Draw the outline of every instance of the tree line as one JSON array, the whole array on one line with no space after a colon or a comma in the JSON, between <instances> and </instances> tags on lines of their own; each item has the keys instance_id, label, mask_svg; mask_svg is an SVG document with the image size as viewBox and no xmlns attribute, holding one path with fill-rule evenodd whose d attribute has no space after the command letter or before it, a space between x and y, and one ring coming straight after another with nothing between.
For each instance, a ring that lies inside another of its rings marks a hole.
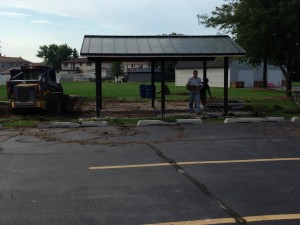
<instances>
[{"instance_id":1,"label":"tree line","mask_svg":"<svg viewBox=\"0 0 300 225\"><path fill-rule=\"evenodd\" d=\"M61 69L61 63L64 61L77 58L79 57L79 55L78 51L74 48L73 49L66 44L56 45L58 44L51 44L48 46L46 45L40 46L38 52L36 56L43 59L43 62L47 65L54 66L57 71Z\"/></svg>"},{"instance_id":2,"label":"tree line","mask_svg":"<svg viewBox=\"0 0 300 225\"><path fill-rule=\"evenodd\" d=\"M210 15L197 15L199 23L209 27L218 28L222 32L231 35L235 41L245 49L247 53L245 60L250 64L254 66L263 64L264 72L264 81L266 81L267 67L268 63L278 66L284 74L286 81L286 95L291 96L292 80L298 78L295 76L300 76L297 72L300 68L300 0L224 0L226 3L221 6L216 8ZM266 83L263 84L266 88Z\"/></svg>"}]
</instances>

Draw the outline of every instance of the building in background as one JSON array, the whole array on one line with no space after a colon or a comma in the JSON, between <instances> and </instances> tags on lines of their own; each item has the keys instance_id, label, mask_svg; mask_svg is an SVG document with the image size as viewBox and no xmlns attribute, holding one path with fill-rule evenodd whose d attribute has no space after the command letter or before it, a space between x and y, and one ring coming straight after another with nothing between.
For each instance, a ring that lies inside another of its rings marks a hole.
<instances>
[{"instance_id":1,"label":"building in background","mask_svg":"<svg viewBox=\"0 0 300 225\"><path fill-rule=\"evenodd\" d=\"M231 61L230 64L228 74L229 74L228 81L228 86L233 87L262 87L263 77L263 67L261 66L254 67L250 66L245 63L241 63L237 61ZM175 67L175 86L185 86L189 78L192 77L193 70L198 70L198 77L203 78L203 61L188 61L184 62L178 62ZM222 60L216 60L214 61L207 61L207 77L209 80L209 85L212 87L224 87L224 69ZM276 87L284 85L285 78L280 68L276 67L272 65L268 65L267 80L268 86L272 87Z\"/></svg>"},{"instance_id":2,"label":"building in background","mask_svg":"<svg viewBox=\"0 0 300 225\"><path fill-rule=\"evenodd\" d=\"M95 62L89 62L86 57L82 57L74 59L63 61L61 67L63 68L59 71L58 76L61 81L91 81L95 79ZM135 74L139 71L144 69L149 70L150 66L147 62L122 62L126 71L124 71L126 78L129 71ZM101 64L101 75L103 79L115 80L111 72L111 62L106 62ZM140 73L142 77L135 79L144 79L144 73Z\"/></svg>"},{"instance_id":3,"label":"building in background","mask_svg":"<svg viewBox=\"0 0 300 225\"><path fill-rule=\"evenodd\" d=\"M84 57L80 57L82 58L78 58L65 61L62 62L61 69L58 74L58 78L62 81L94 81L95 77L95 62L90 62ZM106 77L110 76L110 63L102 63L101 74L102 78L106 78Z\"/></svg>"},{"instance_id":4,"label":"building in background","mask_svg":"<svg viewBox=\"0 0 300 225\"><path fill-rule=\"evenodd\" d=\"M230 74L231 86L235 82L242 82L244 83L244 87L262 87L263 85L263 67L262 65L255 67L250 66L244 63L240 63L237 61L233 61L230 65ZM285 86L285 78L280 68L273 65L268 65L267 68L267 86L270 87L274 87Z\"/></svg>"},{"instance_id":5,"label":"building in background","mask_svg":"<svg viewBox=\"0 0 300 225\"><path fill-rule=\"evenodd\" d=\"M24 66L32 64L31 63L31 62L20 57L12 57L0 56L0 84L5 84L6 82L10 77L10 69L16 68L20 68L20 66Z\"/></svg>"},{"instance_id":6,"label":"building in background","mask_svg":"<svg viewBox=\"0 0 300 225\"><path fill-rule=\"evenodd\" d=\"M151 82L151 68L143 68L139 69L128 69L127 72L128 82ZM161 80L161 73L160 69L155 69L154 72L154 82L160 82Z\"/></svg>"},{"instance_id":7,"label":"building in background","mask_svg":"<svg viewBox=\"0 0 300 225\"><path fill-rule=\"evenodd\" d=\"M201 61L179 61L175 66L175 85L178 86L185 86L189 78L192 77L193 73L194 70L198 70L198 77L202 79L203 79L203 62ZM214 61L207 61L207 77L209 80L209 85L213 87L224 87L224 73L223 64L224 64L222 60L216 60Z\"/></svg>"},{"instance_id":8,"label":"building in background","mask_svg":"<svg viewBox=\"0 0 300 225\"><path fill-rule=\"evenodd\" d=\"M31 64L31 62L20 57L12 57L0 56L0 70L1 76L3 72L8 70L14 67L26 66L27 65Z\"/></svg>"}]
</instances>

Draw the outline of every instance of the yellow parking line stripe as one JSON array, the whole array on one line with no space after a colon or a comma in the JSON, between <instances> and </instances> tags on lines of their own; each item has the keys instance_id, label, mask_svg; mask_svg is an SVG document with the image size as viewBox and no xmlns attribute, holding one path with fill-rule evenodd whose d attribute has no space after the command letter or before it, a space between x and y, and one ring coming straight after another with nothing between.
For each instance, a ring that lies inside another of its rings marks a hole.
<instances>
[{"instance_id":1,"label":"yellow parking line stripe","mask_svg":"<svg viewBox=\"0 0 300 225\"><path fill-rule=\"evenodd\" d=\"M93 167L89 167L90 170L97 170L114 169L120 169L133 168L150 167L166 166L170 166L170 164L168 163L158 163L156 164L145 164L129 165L112 166L107 166Z\"/></svg>"},{"instance_id":2,"label":"yellow parking line stripe","mask_svg":"<svg viewBox=\"0 0 300 225\"><path fill-rule=\"evenodd\" d=\"M232 218L221 218L217 219L209 219L193 221L170 222L166 223L148 224L143 224L146 225L208 225L227 224L234 224L236 223L234 219ZM288 220L299 220L300 218L300 214L281 214L279 215L267 215L255 216L243 217L248 223L251 222L271 221Z\"/></svg>"},{"instance_id":3,"label":"yellow parking line stripe","mask_svg":"<svg viewBox=\"0 0 300 225\"><path fill-rule=\"evenodd\" d=\"M285 161L300 161L300 158L271 158L267 159L255 159L237 160L233 160L213 161L204 161L184 162L177 162L176 165L190 165L209 164L220 164L239 163L247 163L266 162ZM89 167L89 170L98 170L117 169L137 168L150 167L170 166L174 165L171 163L158 163L154 164L143 164L129 165L109 166L99 166Z\"/></svg>"}]
</instances>

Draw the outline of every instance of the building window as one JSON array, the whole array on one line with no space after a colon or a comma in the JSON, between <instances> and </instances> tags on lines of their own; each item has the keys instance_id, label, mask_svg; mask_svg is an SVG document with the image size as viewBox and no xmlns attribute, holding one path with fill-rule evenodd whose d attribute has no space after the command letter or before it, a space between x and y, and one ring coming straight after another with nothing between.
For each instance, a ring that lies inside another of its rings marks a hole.
<instances>
[{"instance_id":1,"label":"building window","mask_svg":"<svg viewBox=\"0 0 300 225\"><path fill-rule=\"evenodd\" d=\"M63 67L66 68L68 68L68 63L63 63Z\"/></svg>"},{"instance_id":2,"label":"building window","mask_svg":"<svg viewBox=\"0 0 300 225\"><path fill-rule=\"evenodd\" d=\"M80 67L82 67L82 63L80 63Z\"/></svg>"},{"instance_id":3,"label":"building window","mask_svg":"<svg viewBox=\"0 0 300 225\"><path fill-rule=\"evenodd\" d=\"M88 66L92 66L92 64L93 63L89 62L85 64Z\"/></svg>"}]
</instances>

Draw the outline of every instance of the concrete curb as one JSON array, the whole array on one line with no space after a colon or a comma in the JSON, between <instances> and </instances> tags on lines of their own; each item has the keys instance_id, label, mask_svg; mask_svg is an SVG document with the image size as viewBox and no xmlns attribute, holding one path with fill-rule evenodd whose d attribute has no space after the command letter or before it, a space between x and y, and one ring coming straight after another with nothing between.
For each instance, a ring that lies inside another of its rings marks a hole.
<instances>
[{"instance_id":1,"label":"concrete curb","mask_svg":"<svg viewBox=\"0 0 300 225\"><path fill-rule=\"evenodd\" d=\"M203 124L203 123L202 119L178 119L176 120L177 124Z\"/></svg>"},{"instance_id":2,"label":"concrete curb","mask_svg":"<svg viewBox=\"0 0 300 225\"><path fill-rule=\"evenodd\" d=\"M168 125L185 124L201 124L203 123L201 119L177 119L176 122L170 122L159 120L140 120L138 121L137 126L141 126L158 125Z\"/></svg>"},{"instance_id":3,"label":"concrete curb","mask_svg":"<svg viewBox=\"0 0 300 225\"><path fill-rule=\"evenodd\" d=\"M79 127L97 127L108 126L108 125L107 121L81 121L83 122L79 122Z\"/></svg>"},{"instance_id":4,"label":"concrete curb","mask_svg":"<svg viewBox=\"0 0 300 225\"><path fill-rule=\"evenodd\" d=\"M167 125L171 123L159 120L139 120L137 124L137 126L141 126L154 125Z\"/></svg>"},{"instance_id":5,"label":"concrete curb","mask_svg":"<svg viewBox=\"0 0 300 225\"><path fill-rule=\"evenodd\" d=\"M78 123L70 122L46 122L48 123L43 123L38 125L37 127L38 129L53 128L78 128L79 126L79 124Z\"/></svg>"},{"instance_id":6,"label":"concrete curb","mask_svg":"<svg viewBox=\"0 0 300 225\"><path fill-rule=\"evenodd\" d=\"M284 122L286 121L284 117L272 117L258 118L254 117L256 118L226 118L224 121L225 124L238 123L252 123L269 122Z\"/></svg>"},{"instance_id":7,"label":"concrete curb","mask_svg":"<svg viewBox=\"0 0 300 225\"><path fill-rule=\"evenodd\" d=\"M71 122L51 122L40 124L36 127L39 129L52 128L71 128L88 127L99 127L106 126L108 125L107 121L80 121L79 123Z\"/></svg>"},{"instance_id":8,"label":"concrete curb","mask_svg":"<svg viewBox=\"0 0 300 225\"><path fill-rule=\"evenodd\" d=\"M298 117L293 117L291 120L291 122L300 122L300 118Z\"/></svg>"}]
</instances>

